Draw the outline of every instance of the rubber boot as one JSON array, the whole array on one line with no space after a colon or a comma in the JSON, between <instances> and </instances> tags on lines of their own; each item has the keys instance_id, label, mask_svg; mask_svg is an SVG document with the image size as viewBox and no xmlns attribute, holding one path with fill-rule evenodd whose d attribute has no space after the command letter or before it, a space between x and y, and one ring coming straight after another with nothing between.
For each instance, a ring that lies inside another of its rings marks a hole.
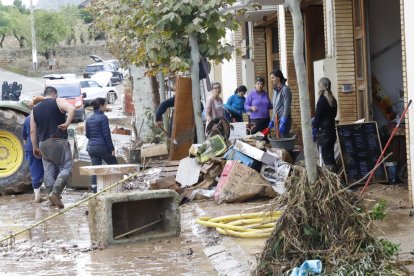
<instances>
[{"instance_id":1,"label":"rubber boot","mask_svg":"<svg viewBox=\"0 0 414 276\"><path fill-rule=\"evenodd\" d=\"M42 198L40 191L41 189L40 187L35 189L34 188L35 202L36 203L40 203L45 201L46 200L43 196Z\"/></svg>"},{"instance_id":2,"label":"rubber boot","mask_svg":"<svg viewBox=\"0 0 414 276\"><path fill-rule=\"evenodd\" d=\"M57 178L54 184L52 191L49 195L49 200L52 204L56 206L60 209L63 209L64 207L64 206L60 199L62 198L60 196L65 186L65 183L63 179L61 178Z\"/></svg>"}]
</instances>

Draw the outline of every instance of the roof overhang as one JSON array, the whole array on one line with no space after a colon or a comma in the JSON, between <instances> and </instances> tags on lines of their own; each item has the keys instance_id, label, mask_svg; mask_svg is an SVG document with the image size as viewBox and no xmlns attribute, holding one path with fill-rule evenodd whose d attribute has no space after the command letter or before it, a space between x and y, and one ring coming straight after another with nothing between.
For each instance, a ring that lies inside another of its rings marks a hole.
<instances>
[{"instance_id":1,"label":"roof overhang","mask_svg":"<svg viewBox=\"0 0 414 276\"><path fill-rule=\"evenodd\" d=\"M239 10L247 8L248 10L242 14L236 15L236 19L240 22L257 22L262 21L264 17L267 17L273 14L277 11L279 5L283 5L285 1L283 0L249 0L245 1L237 1L231 8L227 9L237 14L237 10ZM261 5L261 9L249 9L250 4L257 4Z\"/></svg>"}]
</instances>

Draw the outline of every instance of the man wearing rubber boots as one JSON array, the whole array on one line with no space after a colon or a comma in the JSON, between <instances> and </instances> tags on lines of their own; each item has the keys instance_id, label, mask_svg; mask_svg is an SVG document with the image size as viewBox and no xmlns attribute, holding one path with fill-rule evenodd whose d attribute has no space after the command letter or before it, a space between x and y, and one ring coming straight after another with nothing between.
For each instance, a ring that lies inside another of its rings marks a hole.
<instances>
[{"instance_id":1,"label":"man wearing rubber boots","mask_svg":"<svg viewBox=\"0 0 414 276\"><path fill-rule=\"evenodd\" d=\"M33 147L33 153L35 157L42 158L44 170L44 180L48 194L49 201L60 209L65 208L61 200L61 194L71 173L73 164L70 145L67 139L68 137L67 129L73 119L75 112L75 108L70 104L62 99L57 98L57 91L54 87L48 86L44 92L44 100L33 108L30 121L31 136Z\"/></svg>"}]
</instances>

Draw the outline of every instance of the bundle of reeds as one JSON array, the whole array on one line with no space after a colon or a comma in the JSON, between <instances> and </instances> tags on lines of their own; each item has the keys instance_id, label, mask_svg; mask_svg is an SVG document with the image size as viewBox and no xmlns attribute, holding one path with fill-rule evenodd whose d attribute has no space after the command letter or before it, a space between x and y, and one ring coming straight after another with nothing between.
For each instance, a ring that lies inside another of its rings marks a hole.
<instances>
[{"instance_id":1,"label":"bundle of reeds","mask_svg":"<svg viewBox=\"0 0 414 276\"><path fill-rule=\"evenodd\" d=\"M259 257L257 266L254 275L287 275L292 268L299 266L304 260L317 259L323 261L324 275L406 275L406 271L394 256L395 250L390 250L387 241L379 240L373 237L370 233L373 223L358 193L354 193L341 186L341 179L335 174L325 170L318 170L319 176L315 184L308 185L306 169L296 165L286 183L286 193L276 198L271 211L283 210L283 214L279 219L271 236L267 241L263 250Z\"/></svg>"}]
</instances>

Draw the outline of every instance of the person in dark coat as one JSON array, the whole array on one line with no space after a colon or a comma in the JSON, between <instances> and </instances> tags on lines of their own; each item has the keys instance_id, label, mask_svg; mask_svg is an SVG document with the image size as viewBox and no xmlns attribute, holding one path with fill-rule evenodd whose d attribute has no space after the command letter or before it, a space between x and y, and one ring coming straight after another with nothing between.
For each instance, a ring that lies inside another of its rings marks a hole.
<instances>
[{"instance_id":1,"label":"person in dark coat","mask_svg":"<svg viewBox=\"0 0 414 276\"><path fill-rule=\"evenodd\" d=\"M321 149L322 158L326 168L334 172L336 171L336 162L334 154L334 147L336 140L335 120L337 113L337 102L331 91L331 81L327 78L321 78L318 83L320 94L316 107L315 116L311 123L313 128L312 132L314 141L317 141L318 145Z\"/></svg>"},{"instance_id":2,"label":"person in dark coat","mask_svg":"<svg viewBox=\"0 0 414 276\"><path fill-rule=\"evenodd\" d=\"M172 97L162 102L156 111L155 125L158 126L158 127L163 125L163 117L162 119L163 114L167 111L168 108L173 108L175 103L175 96Z\"/></svg>"},{"instance_id":3,"label":"person in dark coat","mask_svg":"<svg viewBox=\"0 0 414 276\"><path fill-rule=\"evenodd\" d=\"M115 151L110 132L108 117L103 113L106 109L106 98L97 98L91 102L94 110L94 113L87 118L85 127L86 129L86 136L89 140L87 150L91 159L91 163L93 166L98 165L102 165L102 161L105 161L108 165L117 164L117 160L115 156ZM97 183L95 174L91 178L92 192L97 193Z\"/></svg>"}]
</instances>

